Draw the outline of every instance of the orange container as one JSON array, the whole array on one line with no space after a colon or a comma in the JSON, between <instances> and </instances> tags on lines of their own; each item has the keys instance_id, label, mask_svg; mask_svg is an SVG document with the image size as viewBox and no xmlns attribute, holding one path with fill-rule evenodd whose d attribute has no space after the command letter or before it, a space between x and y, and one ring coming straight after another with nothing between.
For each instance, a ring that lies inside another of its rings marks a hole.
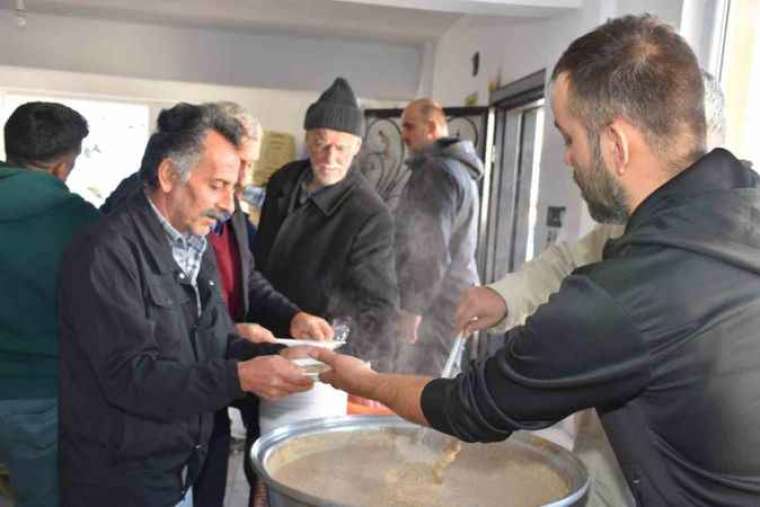
<instances>
[{"instance_id":1,"label":"orange container","mask_svg":"<svg viewBox=\"0 0 760 507\"><path fill-rule=\"evenodd\" d=\"M347 410L347 415L394 415L394 412L384 405L378 402L357 396L349 395L348 397Z\"/></svg>"}]
</instances>

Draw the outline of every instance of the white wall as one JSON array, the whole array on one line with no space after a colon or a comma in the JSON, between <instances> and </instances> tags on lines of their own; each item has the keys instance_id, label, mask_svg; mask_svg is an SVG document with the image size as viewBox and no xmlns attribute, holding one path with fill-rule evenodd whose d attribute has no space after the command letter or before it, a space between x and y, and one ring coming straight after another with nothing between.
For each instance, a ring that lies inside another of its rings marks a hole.
<instances>
[{"instance_id":1,"label":"white wall","mask_svg":"<svg viewBox=\"0 0 760 507\"><path fill-rule=\"evenodd\" d=\"M502 85L544 68L550 73L561 53L574 39L610 18L625 14L638 14L649 12L678 27L681 21L682 0L585 0L581 9L568 14L546 20L519 20L495 22L490 18L471 16L460 19L439 41L436 49L433 85L433 95L446 106L461 106L467 95L477 91L480 105L488 105L488 83L500 75ZM571 172L563 163L563 143L555 129L549 110L545 127L539 186L539 196L535 247L537 252L544 248L546 237L545 221L548 206L565 206L567 210L559 239L572 239L586 232L594 225L572 179ZM478 76L472 77L470 59L475 51L480 51L480 71Z\"/></svg>"},{"instance_id":2,"label":"white wall","mask_svg":"<svg viewBox=\"0 0 760 507\"><path fill-rule=\"evenodd\" d=\"M615 12L612 16L619 16L627 14L636 14L651 13L677 29L680 28L681 16L684 0L614 0L615 6Z\"/></svg>"},{"instance_id":3,"label":"white wall","mask_svg":"<svg viewBox=\"0 0 760 507\"><path fill-rule=\"evenodd\" d=\"M150 79L213 83L233 86L314 91L324 89L338 74L347 77L359 95L381 99L404 99L415 96L420 78L420 49L413 46L336 39L295 37L269 33L265 34L99 20L91 18L28 14L26 27L20 30L14 22L13 11L3 9L0 13L0 32L3 40L0 46L0 65L5 65Z\"/></svg>"},{"instance_id":4,"label":"white wall","mask_svg":"<svg viewBox=\"0 0 760 507\"><path fill-rule=\"evenodd\" d=\"M683 0L681 15L680 33L689 41L697 56L703 69L707 70L715 76L720 76L723 47L723 31L725 24L729 0Z\"/></svg>"},{"instance_id":5,"label":"white wall","mask_svg":"<svg viewBox=\"0 0 760 507\"><path fill-rule=\"evenodd\" d=\"M262 88L240 87L162 80L155 80L18 67L0 66L0 95L4 92L36 94L47 96L60 96L135 102L149 105L151 114L150 125L154 127L156 117L162 108L170 106L179 101L195 103L212 101L229 100L239 103L259 118L265 129L291 133L295 136L299 152L302 148L302 123L307 108L318 96L320 92L292 91ZM397 107L400 102L359 98L363 107Z\"/></svg>"},{"instance_id":6,"label":"white wall","mask_svg":"<svg viewBox=\"0 0 760 507\"><path fill-rule=\"evenodd\" d=\"M434 96L447 105L462 105L465 96L477 91L480 105L488 105L488 82L500 75L502 85L544 68L548 74L561 53L573 39L613 14L609 9L610 2L603 0L587 0L581 10L548 20L518 20L500 24L483 17L466 17L457 22L439 42L437 49L434 82ZM582 215L585 211L580 195L571 177L571 172L562 162L563 147L561 138L554 130L552 116L548 113L545 127L540 176L535 251L539 252L544 248L546 233L545 225L548 206L565 206L567 210L559 240L576 237L587 220ZM470 59L475 50L480 52L480 73L474 78L470 71Z\"/></svg>"},{"instance_id":7,"label":"white wall","mask_svg":"<svg viewBox=\"0 0 760 507\"><path fill-rule=\"evenodd\" d=\"M29 15L26 29L16 28L11 11L0 11L0 33L4 34L0 50L0 90L97 97L151 103L151 123L161 108L181 100L195 102L233 99L261 118L265 128L294 133L301 149L301 124L306 108L337 74L347 76L367 107L395 107L418 95L431 94L447 106L461 106L466 96L477 91L481 105L488 103L488 82L499 77L502 85L542 68L550 69L570 41L608 18L623 14L649 11L678 26L689 12L703 12L691 5L719 0L585 0L581 9L556 18L539 20L524 19L508 21L494 17L466 16L455 23L435 45L417 49L411 46L332 39L313 39L100 20L48 15ZM550 205L566 206L568 211L560 238L573 238L593 226L567 168L562 163L562 143L548 115L545 125L538 210L537 251L544 247L546 208ZM480 74L472 77L470 58L476 50L480 52ZM704 37L698 30L692 30L696 37Z\"/></svg>"}]
</instances>

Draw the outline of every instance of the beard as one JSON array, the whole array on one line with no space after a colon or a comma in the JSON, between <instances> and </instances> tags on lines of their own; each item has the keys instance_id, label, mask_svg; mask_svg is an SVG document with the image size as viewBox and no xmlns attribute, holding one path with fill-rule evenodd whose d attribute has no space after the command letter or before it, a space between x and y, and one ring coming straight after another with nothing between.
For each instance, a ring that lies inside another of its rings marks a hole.
<instances>
[{"instance_id":1,"label":"beard","mask_svg":"<svg viewBox=\"0 0 760 507\"><path fill-rule=\"evenodd\" d=\"M589 138L592 155L591 167L587 170L581 170L573 168L573 178L580 189L582 196L588 207L591 217L599 223L618 224L625 224L630 216L627 207L627 194L621 185L607 169L602 157L598 134L590 133Z\"/></svg>"}]
</instances>

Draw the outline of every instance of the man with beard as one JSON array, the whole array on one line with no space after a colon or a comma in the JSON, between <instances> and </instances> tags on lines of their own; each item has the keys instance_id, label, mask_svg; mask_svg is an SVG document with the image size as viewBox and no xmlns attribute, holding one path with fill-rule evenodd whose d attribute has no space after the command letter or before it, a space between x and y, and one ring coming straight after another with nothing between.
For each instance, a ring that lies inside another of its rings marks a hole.
<instances>
[{"instance_id":1,"label":"man with beard","mask_svg":"<svg viewBox=\"0 0 760 507\"><path fill-rule=\"evenodd\" d=\"M458 305L456 318L457 328L465 331L468 335L478 330L491 329L495 332L504 332L517 325L523 324L526 318L547 301L550 295L558 290L564 278L578 267L602 260L602 251L607 241L621 236L625 229L624 224L613 224L608 223L598 225L576 242L562 242L550 246L534 259L522 265L520 269L487 286L470 288L465 291ZM703 70L702 74L705 90L704 102L707 132L706 142L708 150L723 146L725 139L724 95L715 77Z\"/></svg>"},{"instance_id":2,"label":"man with beard","mask_svg":"<svg viewBox=\"0 0 760 507\"><path fill-rule=\"evenodd\" d=\"M517 325L521 325L541 305L547 302L551 294L557 291L565 277L578 267L601 261L603 248L608 240L620 237L624 231L624 225L600 224L578 241L558 243L550 246L534 259L522 265L520 269L487 286L469 288L464 293L458 306L456 315L457 329L463 330L468 335L477 330L490 329L495 333L504 332ZM575 414L574 427L573 452L584 462L592 480L588 506L634 506L635 502L628 487L596 413L592 408ZM718 82L712 75L703 70L705 90L704 101L707 131L707 149L723 146L725 131L724 98Z\"/></svg>"},{"instance_id":3,"label":"man with beard","mask_svg":"<svg viewBox=\"0 0 760 507\"><path fill-rule=\"evenodd\" d=\"M395 347L393 330L398 304L398 298L393 255L393 224L389 211L375 191L353 163L362 141L363 117L352 88L344 78L338 78L307 110L304 121L308 159L292 162L279 169L268 182L254 249L256 265L277 290L306 312L332 319L347 319L351 328L348 343L343 350L357 355L382 370L390 368ZM285 332L278 323L263 319L259 322L279 334Z\"/></svg>"},{"instance_id":4,"label":"man with beard","mask_svg":"<svg viewBox=\"0 0 760 507\"><path fill-rule=\"evenodd\" d=\"M518 429L539 429L583 408L595 407L638 505L757 505L760 498L760 444L756 429L760 421L760 340L760 237L755 224L760 211L760 178L722 148L706 154L702 80L696 58L684 40L666 25L647 15L616 18L574 41L558 61L552 76L552 107L556 125L566 142L565 161L572 168L594 219L627 223L624 235L606 245L601 262L578 268L531 318L508 333L504 347L454 380L379 374L351 358L320 350L312 353L334 369L321 378L351 392L383 402L404 417L468 441L501 441Z\"/></svg>"}]
</instances>

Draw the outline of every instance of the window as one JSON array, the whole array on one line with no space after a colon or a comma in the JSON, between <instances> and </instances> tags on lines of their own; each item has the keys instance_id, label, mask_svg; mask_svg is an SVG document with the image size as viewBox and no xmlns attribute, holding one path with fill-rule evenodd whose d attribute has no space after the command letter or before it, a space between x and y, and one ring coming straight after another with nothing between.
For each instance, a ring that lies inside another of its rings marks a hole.
<instances>
[{"instance_id":1,"label":"window","mask_svg":"<svg viewBox=\"0 0 760 507\"><path fill-rule=\"evenodd\" d=\"M756 171L760 162L760 144L757 140L760 129L760 57L760 39L755 26L760 18L760 3L756 0L731 0L729 7L721 79L726 99L726 145L737 157L753 161Z\"/></svg>"},{"instance_id":2,"label":"window","mask_svg":"<svg viewBox=\"0 0 760 507\"><path fill-rule=\"evenodd\" d=\"M82 150L75 167L67 181L69 188L96 206L99 207L121 180L138 170L149 135L149 106L144 104L73 98L8 93L0 96L0 121L4 124L12 112L21 104L32 101L58 102L76 110L87 119L90 133L83 143Z\"/></svg>"}]
</instances>

